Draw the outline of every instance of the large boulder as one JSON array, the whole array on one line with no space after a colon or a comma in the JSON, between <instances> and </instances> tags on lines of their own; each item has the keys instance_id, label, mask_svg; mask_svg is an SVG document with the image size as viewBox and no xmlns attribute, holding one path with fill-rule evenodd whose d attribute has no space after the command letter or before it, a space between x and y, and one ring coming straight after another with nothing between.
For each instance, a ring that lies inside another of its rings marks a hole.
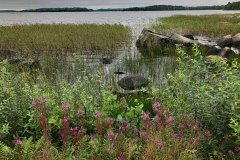
<instances>
[{"instance_id":1,"label":"large boulder","mask_svg":"<svg viewBox=\"0 0 240 160\"><path fill-rule=\"evenodd\" d=\"M221 47L217 45L218 46L213 46L209 48L206 54L206 56L213 55L217 55L221 52L222 48Z\"/></svg>"},{"instance_id":2,"label":"large boulder","mask_svg":"<svg viewBox=\"0 0 240 160\"><path fill-rule=\"evenodd\" d=\"M148 84L148 80L145 78L141 76L128 76L123 78L117 82L120 87L126 90L133 90L138 89L144 87L146 87Z\"/></svg>"},{"instance_id":3,"label":"large boulder","mask_svg":"<svg viewBox=\"0 0 240 160\"><path fill-rule=\"evenodd\" d=\"M233 42L232 37L231 35L227 35L223 37L219 40L218 39L217 45L221 47L232 47L233 46Z\"/></svg>"},{"instance_id":4,"label":"large boulder","mask_svg":"<svg viewBox=\"0 0 240 160\"><path fill-rule=\"evenodd\" d=\"M211 47L210 47L206 54L206 56L212 55L216 55L221 57L229 59L235 57L239 55L239 50L235 48L231 47L233 48L226 47L222 48L219 46L213 46Z\"/></svg>"},{"instance_id":5,"label":"large boulder","mask_svg":"<svg viewBox=\"0 0 240 160\"><path fill-rule=\"evenodd\" d=\"M162 46L169 45L173 46L175 45L174 42L169 39L170 38L164 35L160 34L159 34L149 30L145 29L144 28L138 39L136 43L136 46L140 48L145 48L145 49L154 47L155 46Z\"/></svg>"},{"instance_id":6,"label":"large boulder","mask_svg":"<svg viewBox=\"0 0 240 160\"><path fill-rule=\"evenodd\" d=\"M233 45L239 47L240 47L240 33L236 34L236 35L232 37Z\"/></svg>"}]
</instances>

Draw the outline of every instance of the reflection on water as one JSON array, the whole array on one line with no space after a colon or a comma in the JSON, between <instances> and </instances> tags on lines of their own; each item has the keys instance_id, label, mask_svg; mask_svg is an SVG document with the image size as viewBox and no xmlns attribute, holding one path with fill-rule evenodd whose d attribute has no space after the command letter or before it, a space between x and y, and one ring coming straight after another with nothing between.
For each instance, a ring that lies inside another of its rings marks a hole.
<instances>
[{"instance_id":1,"label":"reflection on water","mask_svg":"<svg viewBox=\"0 0 240 160\"><path fill-rule=\"evenodd\" d=\"M62 57L56 56L44 56L40 57L44 72L46 73L51 80L58 82L66 79L69 82L73 82L77 76L82 74L81 68L87 67L91 69L91 74L100 69L105 76L106 83L110 83L114 84L123 77L129 75L139 75L150 78L150 79L153 84L158 86L162 84L167 74L173 70L175 58L174 56L156 56L158 57L143 56L137 49L135 45L136 40L143 28L146 27L157 18L169 16L176 14L191 14L193 15L210 14L240 13L237 11L166 11L144 12L138 11L140 12L101 12L59 13L0 13L0 25L30 24L39 23L65 23L63 24L71 23L80 24L84 23L111 24L123 24L131 27L133 35L132 38L132 43L131 47L124 47L120 50L108 51L97 51L81 55L77 53L73 56ZM102 64L102 58L111 58L111 64ZM113 52L110 57L106 56L108 52ZM83 60L77 60L78 58Z\"/></svg>"}]
</instances>

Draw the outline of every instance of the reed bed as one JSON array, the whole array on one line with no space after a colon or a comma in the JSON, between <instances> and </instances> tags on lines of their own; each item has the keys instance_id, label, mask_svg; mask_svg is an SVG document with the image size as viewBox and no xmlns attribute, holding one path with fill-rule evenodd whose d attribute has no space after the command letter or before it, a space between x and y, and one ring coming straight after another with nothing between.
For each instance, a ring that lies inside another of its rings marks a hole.
<instances>
[{"instance_id":1,"label":"reed bed","mask_svg":"<svg viewBox=\"0 0 240 160\"><path fill-rule=\"evenodd\" d=\"M226 15L203 15L199 16L185 15L177 15L169 17L164 18L160 18L156 23L152 25L152 29L156 30L155 31L163 33L168 34L173 32L183 34L188 34L190 33L196 35L203 36L207 36L212 38L216 38L230 34L235 35L233 34L239 33L240 29L240 14L230 14Z\"/></svg>"},{"instance_id":2,"label":"reed bed","mask_svg":"<svg viewBox=\"0 0 240 160\"><path fill-rule=\"evenodd\" d=\"M130 44L131 32L129 28L125 26L121 25L111 25L105 24L101 25L95 24L82 24L78 25L74 24L36 24L32 25L27 25L5 26L0 26L0 50L14 50L23 54L32 55L40 54L45 53L66 53L101 50L104 51L108 50L121 48L127 44Z\"/></svg>"}]
</instances>

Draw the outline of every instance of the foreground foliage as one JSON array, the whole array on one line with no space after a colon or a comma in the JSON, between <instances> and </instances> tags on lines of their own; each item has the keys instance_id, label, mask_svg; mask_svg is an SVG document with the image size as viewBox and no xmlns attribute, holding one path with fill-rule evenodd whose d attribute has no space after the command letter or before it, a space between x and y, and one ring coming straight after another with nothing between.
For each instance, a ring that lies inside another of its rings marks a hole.
<instances>
[{"instance_id":1,"label":"foreground foliage","mask_svg":"<svg viewBox=\"0 0 240 160\"><path fill-rule=\"evenodd\" d=\"M56 85L48 84L42 76L40 84L31 83L27 71L19 74L6 62L1 62L0 74L1 78L0 83L2 90L0 94L0 142L0 159L42 159L117 159L121 160L130 159L239 159L240 124L239 113L240 75L239 64L232 60L230 64L224 61L208 62L201 54L195 45L190 56L181 49L178 50L177 68L174 72L168 75L166 82L161 89L153 87L148 93L148 97L115 96L106 86L102 76L85 70L81 71L82 75L72 84L62 82Z\"/></svg>"}]
</instances>

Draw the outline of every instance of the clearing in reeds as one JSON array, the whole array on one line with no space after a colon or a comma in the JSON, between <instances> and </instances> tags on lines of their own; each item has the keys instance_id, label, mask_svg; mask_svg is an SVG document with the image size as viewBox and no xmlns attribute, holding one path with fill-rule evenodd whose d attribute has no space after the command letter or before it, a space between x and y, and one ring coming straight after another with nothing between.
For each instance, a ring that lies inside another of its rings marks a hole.
<instances>
[{"instance_id":1,"label":"clearing in reeds","mask_svg":"<svg viewBox=\"0 0 240 160\"><path fill-rule=\"evenodd\" d=\"M214 38L227 35L230 34L234 35L240 31L240 14L229 14L227 15L204 15L200 16L182 15L177 15L169 17L159 19L156 23L152 25L152 28L158 32L164 33L168 33L175 32L183 34L190 33L192 34L201 36L202 35Z\"/></svg>"},{"instance_id":2,"label":"clearing in reeds","mask_svg":"<svg viewBox=\"0 0 240 160\"><path fill-rule=\"evenodd\" d=\"M5 26L0 26L0 49L5 50L14 50L19 52L25 55L39 55L43 53L59 53L57 54L67 53L88 51L99 50L104 51L108 51L113 49L117 49L122 47L130 42L131 32L129 28L125 26L121 25L111 25L83 24L79 25L71 24L37 24L33 25L27 25Z\"/></svg>"}]
</instances>

